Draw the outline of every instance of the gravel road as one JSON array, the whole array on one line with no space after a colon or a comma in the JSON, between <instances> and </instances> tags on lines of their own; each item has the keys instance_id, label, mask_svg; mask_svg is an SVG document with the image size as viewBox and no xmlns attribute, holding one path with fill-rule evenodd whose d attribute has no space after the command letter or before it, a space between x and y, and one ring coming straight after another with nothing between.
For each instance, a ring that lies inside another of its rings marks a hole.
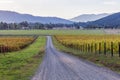
<instances>
[{"instance_id":1,"label":"gravel road","mask_svg":"<svg viewBox=\"0 0 120 80\"><path fill-rule=\"evenodd\" d=\"M82 60L68 54L61 52L58 51L54 48L51 37L49 35L47 38L46 53L43 61L38 70L31 80L120 80L120 75L116 73L111 71L111 70L101 67L97 66L94 64L90 62Z\"/></svg>"}]
</instances>

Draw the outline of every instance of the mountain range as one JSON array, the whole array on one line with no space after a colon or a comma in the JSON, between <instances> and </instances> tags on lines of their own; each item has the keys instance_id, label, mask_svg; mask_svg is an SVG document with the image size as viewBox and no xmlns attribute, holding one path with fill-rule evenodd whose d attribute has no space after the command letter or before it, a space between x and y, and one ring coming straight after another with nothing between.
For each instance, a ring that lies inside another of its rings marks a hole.
<instances>
[{"instance_id":1,"label":"mountain range","mask_svg":"<svg viewBox=\"0 0 120 80\"><path fill-rule=\"evenodd\" d=\"M104 14L83 14L79 16L75 17L69 20L73 21L78 22L83 22L94 21L105 17L111 15L107 13L102 13Z\"/></svg>"},{"instance_id":2,"label":"mountain range","mask_svg":"<svg viewBox=\"0 0 120 80\"><path fill-rule=\"evenodd\" d=\"M47 17L35 16L28 14L21 14L16 12L10 11L6 11L0 10L0 22L15 23L13 22L18 23L24 21L32 22L33 23L37 22L42 23L59 23L68 24L72 24L73 22L68 20L56 17Z\"/></svg>"},{"instance_id":3,"label":"mountain range","mask_svg":"<svg viewBox=\"0 0 120 80\"><path fill-rule=\"evenodd\" d=\"M120 12L116 13L115 13L108 16L95 21L89 23L87 23L91 25L104 26L109 26L114 27L112 26L119 27L120 27Z\"/></svg>"},{"instance_id":4,"label":"mountain range","mask_svg":"<svg viewBox=\"0 0 120 80\"><path fill-rule=\"evenodd\" d=\"M42 24L47 23L56 23L54 24L58 23L67 24L71 24L75 23L75 20L72 20L72 21L56 17L47 17L35 16L28 14L23 14L15 12L9 11L4 11L0 10L0 22L14 23L18 23L24 21L25 21L33 23L39 22L40 23L44 23ZM80 22L79 21L80 26L85 26L89 25L96 26L111 26L113 27L120 26L120 12L112 14L103 13L105 14L96 14L98 15L94 14L85 14L78 17L78 18Z\"/></svg>"}]
</instances>

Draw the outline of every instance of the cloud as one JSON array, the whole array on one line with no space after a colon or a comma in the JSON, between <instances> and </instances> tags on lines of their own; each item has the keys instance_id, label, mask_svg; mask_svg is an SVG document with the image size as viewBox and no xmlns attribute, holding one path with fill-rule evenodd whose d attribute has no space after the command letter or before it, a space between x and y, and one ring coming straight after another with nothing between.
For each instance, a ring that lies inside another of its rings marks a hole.
<instances>
[{"instance_id":1,"label":"cloud","mask_svg":"<svg viewBox=\"0 0 120 80\"><path fill-rule=\"evenodd\" d=\"M109 5L116 5L118 3L114 1L107 1L102 4Z\"/></svg>"},{"instance_id":2,"label":"cloud","mask_svg":"<svg viewBox=\"0 0 120 80\"><path fill-rule=\"evenodd\" d=\"M0 3L4 4L8 3L6 4L10 3L14 3L14 1L12 0L0 0Z\"/></svg>"}]
</instances>

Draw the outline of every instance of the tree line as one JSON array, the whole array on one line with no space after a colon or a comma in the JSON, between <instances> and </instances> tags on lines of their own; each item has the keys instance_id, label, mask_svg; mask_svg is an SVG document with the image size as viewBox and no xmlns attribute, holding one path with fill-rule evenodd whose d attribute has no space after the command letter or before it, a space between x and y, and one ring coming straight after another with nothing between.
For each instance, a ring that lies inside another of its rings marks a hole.
<instances>
[{"instance_id":1,"label":"tree line","mask_svg":"<svg viewBox=\"0 0 120 80\"><path fill-rule=\"evenodd\" d=\"M0 30L21 30L36 29L82 29L80 28L84 29L82 28L87 29L99 29L97 28L102 29L100 28L109 29L116 29L120 28L120 25L100 25L89 23L81 23L81 22L70 24L65 24L57 23L59 24L47 23L46 24L40 23L35 22L37 23L30 23L26 21L22 21L24 22L16 23L12 23L0 22Z\"/></svg>"},{"instance_id":2,"label":"tree line","mask_svg":"<svg viewBox=\"0 0 120 80\"><path fill-rule=\"evenodd\" d=\"M22 21L24 22L16 23L12 23L0 22L0 30L15 30L19 29L17 30L22 29L48 29L61 28L68 28L75 29L79 29L79 24L75 23L71 24L59 24L61 23L57 24L49 23L49 24L35 23L29 23L26 21Z\"/></svg>"}]
</instances>

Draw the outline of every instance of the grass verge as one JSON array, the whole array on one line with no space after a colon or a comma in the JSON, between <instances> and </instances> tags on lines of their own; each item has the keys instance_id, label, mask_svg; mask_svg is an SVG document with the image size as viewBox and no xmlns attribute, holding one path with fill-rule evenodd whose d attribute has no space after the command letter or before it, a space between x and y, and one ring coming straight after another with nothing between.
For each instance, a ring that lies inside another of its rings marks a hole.
<instances>
[{"instance_id":1,"label":"grass verge","mask_svg":"<svg viewBox=\"0 0 120 80\"><path fill-rule=\"evenodd\" d=\"M78 58L82 58L87 60L90 61L94 62L95 63L100 66L108 67L110 69L119 73L120 73L120 58L119 57L115 57L105 56L102 54L88 53L83 53L78 50L66 47L61 44L53 37L53 42L56 48L61 51L71 54L78 57Z\"/></svg>"},{"instance_id":2,"label":"grass verge","mask_svg":"<svg viewBox=\"0 0 120 80\"><path fill-rule=\"evenodd\" d=\"M98 34L96 35L100 34L99 35L105 34L104 30L98 30L100 29L96 30L0 30L0 35L76 35L89 34L89 35L92 34Z\"/></svg>"},{"instance_id":3,"label":"grass verge","mask_svg":"<svg viewBox=\"0 0 120 80\"><path fill-rule=\"evenodd\" d=\"M45 37L38 37L38 39L36 39L36 41L28 47L20 51L9 53L4 56L5 55L0 54L0 80L30 80L31 76L34 74L37 69L38 66L41 62L44 54L45 44L46 40Z\"/></svg>"}]
</instances>

